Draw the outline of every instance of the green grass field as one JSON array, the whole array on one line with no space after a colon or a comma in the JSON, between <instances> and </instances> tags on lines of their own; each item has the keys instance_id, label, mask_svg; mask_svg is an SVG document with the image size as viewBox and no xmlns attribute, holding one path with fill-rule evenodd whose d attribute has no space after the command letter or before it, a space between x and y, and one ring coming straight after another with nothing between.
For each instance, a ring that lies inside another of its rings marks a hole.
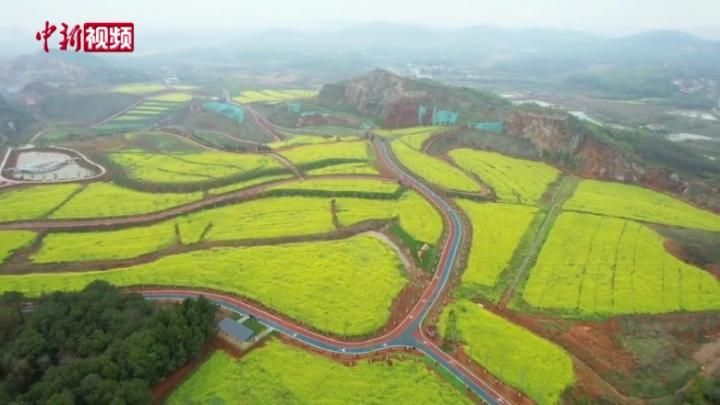
<instances>
[{"instance_id":1,"label":"green grass field","mask_svg":"<svg viewBox=\"0 0 720 405\"><path fill-rule=\"evenodd\" d=\"M241 397L244 404L397 404L471 404L469 398L429 369L418 357L408 357L401 360L393 359L392 364L361 362L351 367L288 345L276 340L272 340L239 360L234 359L224 352L217 351L168 398L168 404L217 404L234 403Z\"/></svg>"},{"instance_id":2,"label":"green grass field","mask_svg":"<svg viewBox=\"0 0 720 405\"><path fill-rule=\"evenodd\" d=\"M114 231L95 232L51 233L44 237L40 249L30 257L34 263L48 263L79 262L99 260L114 260L131 258L154 252L171 245L176 241L174 222L164 222L159 224L142 227L136 227Z\"/></svg>"},{"instance_id":3,"label":"green grass field","mask_svg":"<svg viewBox=\"0 0 720 405\"><path fill-rule=\"evenodd\" d=\"M449 156L464 170L478 177L495 191L498 200L505 202L528 204L535 204L541 197L549 185L556 180L560 172L556 169L544 163L513 158L492 152L467 149L457 149L449 152Z\"/></svg>"},{"instance_id":4,"label":"green grass field","mask_svg":"<svg viewBox=\"0 0 720 405\"><path fill-rule=\"evenodd\" d=\"M244 91L238 96L231 98L236 102L244 104L255 103L275 103L292 100L315 97L318 92L310 90L264 90L256 91Z\"/></svg>"},{"instance_id":5,"label":"green grass field","mask_svg":"<svg viewBox=\"0 0 720 405\"><path fill-rule=\"evenodd\" d=\"M414 149L400 140L396 140L391 143L393 151L401 163L416 175L429 182L447 189L468 192L480 192L483 188L461 170L442 160L425 154Z\"/></svg>"},{"instance_id":6,"label":"green grass field","mask_svg":"<svg viewBox=\"0 0 720 405\"><path fill-rule=\"evenodd\" d=\"M431 204L414 192L407 192L398 200L373 200L350 198L336 198L337 215L341 226L348 226L368 220L398 218L403 229L416 240L426 242L433 245L437 243L442 235L443 225L442 218L436 209Z\"/></svg>"},{"instance_id":7,"label":"green grass field","mask_svg":"<svg viewBox=\"0 0 720 405\"><path fill-rule=\"evenodd\" d=\"M470 357L505 382L520 390L540 404L557 404L564 390L574 383L574 373L572 360L563 349L496 315L469 301L460 301L452 304L443 311L438 324L439 333L446 338L452 337L459 340Z\"/></svg>"},{"instance_id":8,"label":"green grass field","mask_svg":"<svg viewBox=\"0 0 720 405\"><path fill-rule=\"evenodd\" d=\"M576 313L590 315L605 315L686 311L715 310L720 309L720 282L708 272L683 262L666 252L663 246L664 239L647 226L631 221L611 217L565 212L558 217L531 273L523 294L525 301L537 308L566 310Z\"/></svg>"},{"instance_id":9,"label":"green grass field","mask_svg":"<svg viewBox=\"0 0 720 405\"><path fill-rule=\"evenodd\" d=\"M37 236L34 232L24 231L0 231L0 264L6 260L13 252L26 246L33 242Z\"/></svg>"},{"instance_id":10,"label":"green grass field","mask_svg":"<svg viewBox=\"0 0 720 405\"><path fill-rule=\"evenodd\" d=\"M31 274L0 276L0 292L16 290L31 295L38 295L44 292L78 290L94 280L101 279L120 286L139 285L172 285L208 288L234 293L256 300L264 305L321 331L347 336L362 335L374 332L388 321L392 302L406 283L401 268L401 263L393 249L374 237L361 235L343 240L241 248L218 248L165 257L153 262L121 269L92 272Z\"/></svg>"},{"instance_id":11,"label":"green grass field","mask_svg":"<svg viewBox=\"0 0 720 405\"><path fill-rule=\"evenodd\" d=\"M368 143L364 141L356 141L354 142L345 142L318 144L305 145L283 150L278 152L296 165L301 165L326 160L336 159L369 161L368 147Z\"/></svg>"},{"instance_id":12,"label":"green grass field","mask_svg":"<svg viewBox=\"0 0 720 405\"><path fill-rule=\"evenodd\" d=\"M396 181L381 179L343 179L307 178L307 179L274 187L273 190L306 190L336 192L360 192L375 193L392 194L398 191L400 186Z\"/></svg>"},{"instance_id":13,"label":"green grass field","mask_svg":"<svg viewBox=\"0 0 720 405\"><path fill-rule=\"evenodd\" d=\"M487 203L478 203L461 199L455 201L464 211L471 221L473 232L470 254L467 267L462 276L463 287L472 289L475 285L491 287L497 283L500 275L507 267L521 239L527 230L537 210L536 208L527 206Z\"/></svg>"},{"instance_id":14,"label":"green grass field","mask_svg":"<svg viewBox=\"0 0 720 405\"><path fill-rule=\"evenodd\" d=\"M63 184L61 185L43 185L27 187L0 192L0 222L20 221L24 220L41 219L62 203L82 186L78 184Z\"/></svg>"},{"instance_id":15,"label":"green grass field","mask_svg":"<svg viewBox=\"0 0 720 405\"><path fill-rule=\"evenodd\" d=\"M720 217L708 211L701 210L673 197L650 190L638 187L616 183L586 180L581 182L573 197L564 205L564 209L607 215L647 222L690 228L704 229L716 232L720 231Z\"/></svg>"},{"instance_id":16,"label":"green grass field","mask_svg":"<svg viewBox=\"0 0 720 405\"><path fill-rule=\"evenodd\" d=\"M205 234L204 240L211 241L272 238L290 236L309 235L330 232L334 230L330 208L330 200L325 198L293 197L280 197L254 200L239 204L193 213L178 219L182 242L186 244L198 242L201 235Z\"/></svg>"},{"instance_id":17,"label":"green grass field","mask_svg":"<svg viewBox=\"0 0 720 405\"><path fill-rule=\"evenodd\" d=\"M202 199L202 193L187 193L183 194L169 193L153 193L137 191L120 187L111 183L100 182L90 184L82 191L74 196L65 204L50 216L55 219L129 216L160 211Z\"/></svg>"},{"instance_id":18,"label":"green grass field","mask_svg":"<svg viewBox=\"0 0 720 405\"><path fill-rule=\"evenodd\" d=\"M270 156L255 154L240 154L225 152L216 152L210 151L194 153L155 154L138 151L130 151L110 154L111 159L125 168L129 176L138 180L157 183L193 183L216 180L239 174L255 172L268 169L278 169L282 168L281 164Z\"/></svg>"}]
</instances>

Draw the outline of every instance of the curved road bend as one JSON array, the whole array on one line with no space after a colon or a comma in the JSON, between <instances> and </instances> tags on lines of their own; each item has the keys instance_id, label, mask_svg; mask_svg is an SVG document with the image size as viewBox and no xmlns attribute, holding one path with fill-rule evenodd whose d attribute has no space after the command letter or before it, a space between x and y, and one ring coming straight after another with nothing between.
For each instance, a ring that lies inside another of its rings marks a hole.
<instances>
[{"instance_id":1,"label":"curved road bend","mask_svg":"<svg viewBox=\"0 0 720 405\"><path fill-rule=\"evenodd\" d=\"M149 299L166 300L177 300L202 295L219 305L232 311L253 316L274 329L304 344L330 352L351 355L355 354L360 355L392 348L413 348L430 357L464 384L484 401L491 404L508 403L511 402L482 379L435 345L423 334L422 323L443 292L452 274L460 247L465 237L459 213L446 200L420 181L403 170L389 151L384 141L376 140L375 145L382 163L396 174L401 181L423 195L437 207L444 217L449 231L443 247L438 268L428 287L405 319L395 328L384 335L360 341L346 341L324 336L267 311L254 306L232 296L189 289L147 289L138 291Z\"/></svg>"}]
</instances>

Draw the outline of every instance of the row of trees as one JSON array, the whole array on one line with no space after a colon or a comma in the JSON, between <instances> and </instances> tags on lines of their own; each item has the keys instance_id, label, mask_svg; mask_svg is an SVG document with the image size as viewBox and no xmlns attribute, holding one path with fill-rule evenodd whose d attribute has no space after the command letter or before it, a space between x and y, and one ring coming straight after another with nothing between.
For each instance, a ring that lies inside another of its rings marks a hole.
<instances>
[{"instance_id":1,"label":"row of trees","mask_svg":"<svg viewBox=\"0 0 720 405\"><path fill-rule=\"evenodd\" d=\"M187 300L180 304L165 308L155 307L138 294L123 294L116 287L104 282L94 282L83 291L75 293L55 293L44 296L33 303L31 312L26 305L18 304L25 299L18 293L8 293L0 298L0 403L107 404L133 404L150 403L152 399L150 387L198 354L213 333L215 306L205 299Z\"/></svg>"}]
</instances>

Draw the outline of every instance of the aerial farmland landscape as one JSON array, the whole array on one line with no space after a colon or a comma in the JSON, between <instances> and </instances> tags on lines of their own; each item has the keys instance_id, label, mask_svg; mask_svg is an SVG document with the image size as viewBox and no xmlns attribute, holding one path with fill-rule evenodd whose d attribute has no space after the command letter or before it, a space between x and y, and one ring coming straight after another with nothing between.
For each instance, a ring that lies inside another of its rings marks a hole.
<instances>
[{"instance_id":1,"label":"aerial farmland landscape","mask_svg":"<svg viewBox=\"0 0 720 405\"><path fill-rule=\"evenodd\" d=\"M242 4L219 0L216 11L199 4L174 8L132 0L116 4L79 0L60 6L46 0L0 6L0 24L0 404L693 404L720 404L720 24L720 6L707 0L622 2L520 1L434 4L401 0L336 3L323 0Z\"/></svg>"}]
</instances>

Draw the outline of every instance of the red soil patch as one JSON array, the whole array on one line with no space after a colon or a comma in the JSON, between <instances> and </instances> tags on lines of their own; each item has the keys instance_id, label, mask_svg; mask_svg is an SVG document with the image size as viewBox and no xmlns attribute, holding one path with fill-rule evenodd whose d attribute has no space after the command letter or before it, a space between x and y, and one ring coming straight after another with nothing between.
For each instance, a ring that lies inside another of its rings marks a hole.
<instances>
[{"instance_id":1,"label":"red soil patch","mask_svg":"<svg viewBox=\"0 0 720 405\"><path fill-rule=\"evenodd\" d=\"M634 355L623 348L616 338L623 331L620 323L615 319L602 322L583 322L573 323L569 321L533 315L532 316L488 307L499 315L563 347L575 357L574 366L576 373L576 390L580 389L582 394L591 396L595 398L611 398L624 401L629 399L604 380L599 376L612 372L619 372L631 376L637 364Z\"/></svg>"},{"instance_id":2,"label":"red soil patch","mask_svg":"<svg viewBox=\"0 0 720 405\"><path fill-rule=\"evenodd\" d=\"M152 388L153 404L161 404L169 394L187 378L188 378L197 367L208 359L215 349L213 342L212 340L204 346L199 354L193 359L173 372L157 384Z\"/></svg>"}]
</instances>

